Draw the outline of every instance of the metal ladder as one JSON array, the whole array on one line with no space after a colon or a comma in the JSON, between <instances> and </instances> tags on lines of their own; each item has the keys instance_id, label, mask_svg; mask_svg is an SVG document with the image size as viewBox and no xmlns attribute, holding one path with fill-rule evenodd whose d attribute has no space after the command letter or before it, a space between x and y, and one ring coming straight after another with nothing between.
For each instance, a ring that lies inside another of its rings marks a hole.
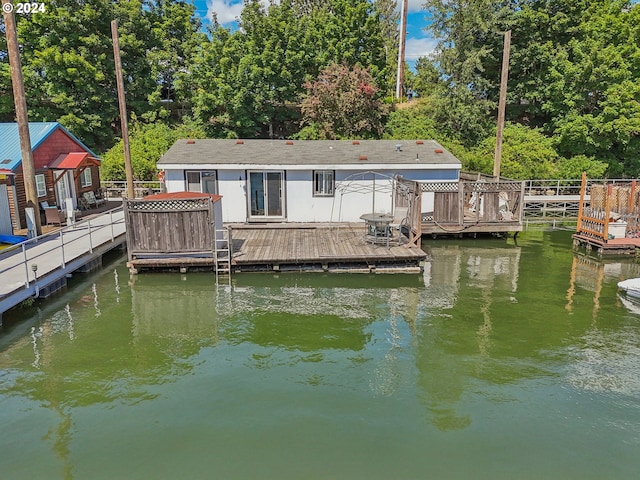
<instances>
[{"instance_id":1,"label":"metal ladder","mask_svg":"<svg viewBox=\"0 0 640 480\"><path fill-rule=\"evenodd\" d=\"M222 229L215 230L214 251L215 260L214 263L214 269L216 277L216 284L220 283L218 278L222 275L227 275L229 284L231 283L231 261L232 253L231 234L227 227ZM221 239L217 235L221 233Z\"/></svg>"}]
</instances>

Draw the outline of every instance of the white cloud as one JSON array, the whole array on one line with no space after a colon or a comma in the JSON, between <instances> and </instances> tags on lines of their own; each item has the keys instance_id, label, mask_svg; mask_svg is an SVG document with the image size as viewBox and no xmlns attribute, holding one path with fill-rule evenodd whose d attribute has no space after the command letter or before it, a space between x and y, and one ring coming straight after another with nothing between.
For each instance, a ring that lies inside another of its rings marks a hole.
<instances>
[{"instance_id":1,"label":"white cloud","mask_svg":"<svg viewBox=\"0 0 640 480\"><path fill-rule=\"evenodd\" d=\"M409 0L408 3L408 12L414 12L421 11L423 8L423 4L424 0ZM402 0L397 0L399 5L401 5L400 4Z\"/></svg>"},{"instance_id":2,"label":"white cloud","mask_svg":"<svg viewBox=\"0 0 640 480\"><path fill-rule=\"evenodd\" d=\"M220 24L223 25L236 21L240 15L244 7L244 4L242 0L207 0L207 19L211 20L214 11L217 15L217 19Z\"/></svg>"},{"instance_id":3,"label":"white cloud","mask_svg":"<svg viewBox=\"0 0 640 480\"><path fill-rule=\"evenodd\" d=\"M427 37L422 38L407 38L405 52L405 58L407 61L416 60L421 57L432 54L438 42L435 39Z\"/></svg>"}]
</instances>

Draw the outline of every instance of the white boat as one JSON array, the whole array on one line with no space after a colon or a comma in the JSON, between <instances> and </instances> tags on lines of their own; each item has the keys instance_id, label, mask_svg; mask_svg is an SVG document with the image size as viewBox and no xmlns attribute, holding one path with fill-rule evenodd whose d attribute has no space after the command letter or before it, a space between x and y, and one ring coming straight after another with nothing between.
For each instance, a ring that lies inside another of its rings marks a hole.
<instances>
[{"instance_id":1,"label":"white boat","mask_svg":"<svg viewBox=\"0 0 640 480\"><path fill-rule=\"evenodd\" d=\"M628 296L633 297L640 299L640 278L633 278L622 281L618 282L618 288L626 293Z\"/></svg>"}]
</instances>

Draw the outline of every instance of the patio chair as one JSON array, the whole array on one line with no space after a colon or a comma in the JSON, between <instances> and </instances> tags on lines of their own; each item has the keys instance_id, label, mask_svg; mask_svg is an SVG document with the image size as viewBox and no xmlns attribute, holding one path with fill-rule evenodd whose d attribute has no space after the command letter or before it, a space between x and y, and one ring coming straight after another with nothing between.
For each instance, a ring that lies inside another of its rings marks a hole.
<instances>
[{"instance_id":1,"label":"patio chair","mask_svg":"<svg viewBox=\"0 0 640 480\"><path fill-rule=\"evenodd\" d=\"M44 208L46 225L54 225L61 226L66 223L66 219L65 215L63 211L57 209L54 205L53 207L48 207Z\"/></svg>"},{"instance_id":2,"label":"patio chair","mask_svg":"<svg viewBox=\"0 0 640 480\"><path fill-rule=\"evenodd\" d=\"M97 208L105 203L105 200L100 198L100 199L96 198L95 195L93 191L83 192L83 197L87 204L88 204L89 208Z\"/></svg>"},{"instance_id":3,"label":"patio chair","mask_svg":"<svg viewBox=\"0 0 640 480\"><path fill-rule=\"evenodd\" d=\"M408 227L408 223L409 207L402 207L396 206L394 210L393 220L390 224L392 238L393 237L399 241L400 241L402 234L402 230L404 227ZM394 232L397 232L397 236L396 236Z\"/></svg>"}]
</instances>

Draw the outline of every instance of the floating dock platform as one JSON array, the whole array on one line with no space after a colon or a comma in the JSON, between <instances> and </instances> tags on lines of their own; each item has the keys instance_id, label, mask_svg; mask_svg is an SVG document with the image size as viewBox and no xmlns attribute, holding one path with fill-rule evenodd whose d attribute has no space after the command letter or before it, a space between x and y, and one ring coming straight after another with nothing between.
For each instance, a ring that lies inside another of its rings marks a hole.
<instances>
[{"instance_id":1,"label":"floating dock platform","mask_svg":"<svg viewBox=\"0 0 640 480\"><path fill-rule=\"evenodd\" d=\"M416 246L408 246L402 241L394 240L387 247L386 243L372 244L366 240L365 230L361 224L311 224L249 225L233 225L232 230L232 271L282 271L287 270L306 271L351 272L364 273L421 272L428 254Z\"/></svg>"},{"instance_id":2,"label":"floating dock platform","mask_svg":"<svg viewBox=\"0 0 640 480\"><path fill-rule=\"evenodd\" d=\"M427 254L417 246L408 246L406 237L396 238L384 243L373 244L367 241L364 226L360 224L284 224L235 224L228 226L225 242L230 240L230 269L232 273L241 272L278 271L372 273L422 273ZM186 271L190 269L217 269L215 252L192 254L180 252L173 254L139 256L127 262L131 272L136 273L143 270L164 269ZM225 254L217 260L227 262Z\"/></svg>"},{"instance_id":3,"label":"floating dock platform","mask_svg":"<svg viewBox=\"0 0 640 480\"><path fill-rule=\"evenodd\" d=\"M599 255L636 255L640 254L640 238L615 238L605 240L601 238L593 236L578 234L573 234L573 248L583 247L588 252L593 252Z\"/></svg>"}]
</instances>

